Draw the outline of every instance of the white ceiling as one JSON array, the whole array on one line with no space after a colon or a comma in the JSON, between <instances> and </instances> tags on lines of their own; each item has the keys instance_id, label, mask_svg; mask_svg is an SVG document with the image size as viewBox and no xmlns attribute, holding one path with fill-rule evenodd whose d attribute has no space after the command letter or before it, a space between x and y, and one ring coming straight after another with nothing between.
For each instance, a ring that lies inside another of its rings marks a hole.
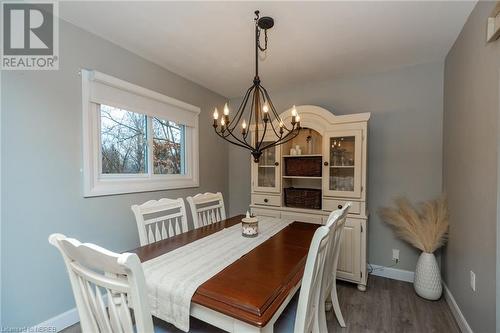
<instances>
[{"instance_id":1,"label":"white ceiling","mask_svg":"<svg viewBox=\"0 0 500 333\"><path fill-rule=\"evenodd\" d=\"M262 16L272 16L275 20L275 27L269 32L269 51L260 66L262 84L270 91L305 82L318 81L343 76L382 71L402 66L443 60L458 35L473 7L476 2L426 2L422 1L388 2L149 2L87 2L61 2L60 14L62 18L115 43L149 60L227 97L239 97L252 83L254 67L254 9L260 9Z\"/></svg>"}]
</instances>

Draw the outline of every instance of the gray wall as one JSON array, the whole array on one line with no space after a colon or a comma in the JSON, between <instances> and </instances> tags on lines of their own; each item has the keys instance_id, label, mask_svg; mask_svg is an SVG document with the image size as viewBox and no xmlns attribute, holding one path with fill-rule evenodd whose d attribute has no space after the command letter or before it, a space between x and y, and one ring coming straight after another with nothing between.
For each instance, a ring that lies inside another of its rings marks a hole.
<instances>
[{"instance_id":1,"label":"gray wall","mask_svg":"<svg viewBox=\"0 0 500 333\"><path fill-rule=\"evenodd\" d=\"M111 43L62 21L60 27L60 71L7 71L2 73L1 165L2 177L2 250L2 326L27 326L34 325L74 307L73 298L61 256L47 241L48 234L59 232L101 245L115 251L122 251L137 247L139 243L135 222L130 208L132 204L165 197L177 198L203 191L222 191L226 198L228 193L227 145L213 134L210 116L213 107L223 105L225 98L159 67ZM80 169L82 165L81 100L80 68L95 69L200 107L200 187L192 189L111 196L83 199Z\"/></svg>"},{"instance_id":2,"label":"gray wall","mask_svg":"<svg viewBox=\"0 0 500 333\"><path fill-rule=\"evenodd\" d=\"M498 129L499 95L500 41L487 45L485 41L487 18L495 3L479 2L471 14L461 33L446 58L445 65L444 92L443 172L444 190L448 193L450 213L450 239L443 256L443 277L469 324L475 332L495 332L495 288L497 207ZM476 273L476 293L469 287L471 270Z\"/></svg>"},{"instance_id":3,"label":"gray wall","mask_svg":"<svg viewBox=\"0 0 500 333\"><path fill-rule=\"evenodd\" d=\"M369 246L368 253L369 263L386 266L391 265L392 249L398 247L401 251L399 268L413 271L419 253L395 237L392 232L378 217L377 210L383 206L391 205L394 198L399 195L406 195L410 200L419 201L435 197L441 192L442 147L443 63L435 63L414 66L383 73L317 83L306 84L282 91L270 91L271 97L278 110L284 110L292 105L313 104L323 107L339 115L371 111L372 115L369 125L368 178L368 199L370 215L368 226ZM236 147L230 146L229 151L230 206L232 215L246 210L250 201L250 169L248 152ZM237 106L238 100L231 101L233 108ZM266 81L265 74L261 77L264 85Z\"/></svg>"}]
</instances>

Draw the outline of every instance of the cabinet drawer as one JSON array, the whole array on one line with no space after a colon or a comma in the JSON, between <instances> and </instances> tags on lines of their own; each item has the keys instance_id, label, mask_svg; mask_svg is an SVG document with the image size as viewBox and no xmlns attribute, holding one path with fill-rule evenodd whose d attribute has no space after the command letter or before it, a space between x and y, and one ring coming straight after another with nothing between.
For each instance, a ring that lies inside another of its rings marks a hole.
<instances>
[{"instance_id":1,"label":"cabinet drawer","mask_svg":"<svg viewBox=\"0 0 500 333\"><path fill-rule=\"evenodd\" d=\"M252 194L252 203L257 205L276 206L280 206L281 204L280 196L267 195L263 194Z\"/></svg>"},{"instance_id":2,"label":"cabinet drawer","mask_svg":"<svg viewBox=\"0 0 500 333\"><path fill-rule=\"evenodd\" d=\"M323 208L321 209L328 211L333 211L339 209L345 205L348 200L339 200L327 199L323 199ZM351 214L360 214L361 212L361 202L351 201L351 206L349 210L350 215Z\"/></svg>"},{"instance_id":3,"label":"cabinet drawer","mask_svg":"<svg viewBox=\"0 0 500 333\"><path fill-rule=\"evenodd\" d=\"M252 208L251 211L252 213L258 217L265 217L280 218L281 216L280 211L277 210L267 209Z\"/></svg>"},{"instance_id":4,"label":"cabinet drawer","mask_svg":"<svg viewBox=\"0 0 500 333\"><path fill-rule=\"evenodd\" d=\"M306 214L290 212L281 212L281 218L283 219L287 219L295 221L302 222L318 224L323 224L322 217L323 216L318 215Z\"/></svg>"}]
</instances>

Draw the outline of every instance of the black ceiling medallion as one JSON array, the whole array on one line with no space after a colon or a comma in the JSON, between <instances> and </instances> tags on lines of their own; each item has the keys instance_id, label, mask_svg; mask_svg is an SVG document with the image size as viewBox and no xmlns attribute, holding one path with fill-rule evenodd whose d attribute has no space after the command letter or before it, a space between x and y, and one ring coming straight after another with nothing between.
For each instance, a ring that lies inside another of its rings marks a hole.
<instances>
[{"instance_id":1,"label":"black ceiling medallion","mask_svg":"<svg viewBox=\"0 0 500 333\"><path fill-rule=\"evenodd\" d=\"M250 150L255 162L258 162L263 150L288 142L298 135L300 130L300 118L294 106L292 110L292 119L289 127L283 122L275 108L267 91L261 84L258 71L258 59L259 51L263 52L267 50L268 42L267 30L274 26L274 20L270 17L259 17L259 11L255 11L255 75L253 81L253 85L247 90L241 103L234 117L230 120L229 113L229 109L226 103L219 125L219 116L217 107L213 113L214 119L213 126L217 135L234 145ZM262 47L260 39L262 30L264 33L264 44ZM250 128L254 131L253 139L249 138Z\"/></svg>"}]
</instances>

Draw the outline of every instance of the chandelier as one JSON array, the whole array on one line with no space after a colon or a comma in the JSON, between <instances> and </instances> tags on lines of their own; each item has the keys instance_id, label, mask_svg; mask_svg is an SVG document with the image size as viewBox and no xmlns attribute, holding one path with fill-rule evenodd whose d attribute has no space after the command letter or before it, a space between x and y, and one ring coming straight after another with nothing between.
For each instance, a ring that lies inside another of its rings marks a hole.
<instances>
[{"instance_id":1,"label":"chandelier","mask_svg":"<svg viewBox=\"0 0 500 333\"><path fill-rule=\"evenodd\" d=\"M274 20L270 17L259 17L259 11L255 11L255 75L253 81L253 85L247 90L239 107L234 117L230 118L230 112L226 102L219 123L219 113L216 107L213 114L213 126L217 135L232 144L250 150L254 160L257 163L264 150L286 143L296 137L301 129L300 124L300 118L294 105L291 112L292 118L289 126L283 122L275 108L267 91L261 84L258 71L258 65L259 51L263 52L267 50L268 39L266 31L274 26ZM261 45L260 37L263 30L264 34L264 46ZM248 129L253 129L253 136L249 135L251 131Z\"/></svg>"}]
</instances>

